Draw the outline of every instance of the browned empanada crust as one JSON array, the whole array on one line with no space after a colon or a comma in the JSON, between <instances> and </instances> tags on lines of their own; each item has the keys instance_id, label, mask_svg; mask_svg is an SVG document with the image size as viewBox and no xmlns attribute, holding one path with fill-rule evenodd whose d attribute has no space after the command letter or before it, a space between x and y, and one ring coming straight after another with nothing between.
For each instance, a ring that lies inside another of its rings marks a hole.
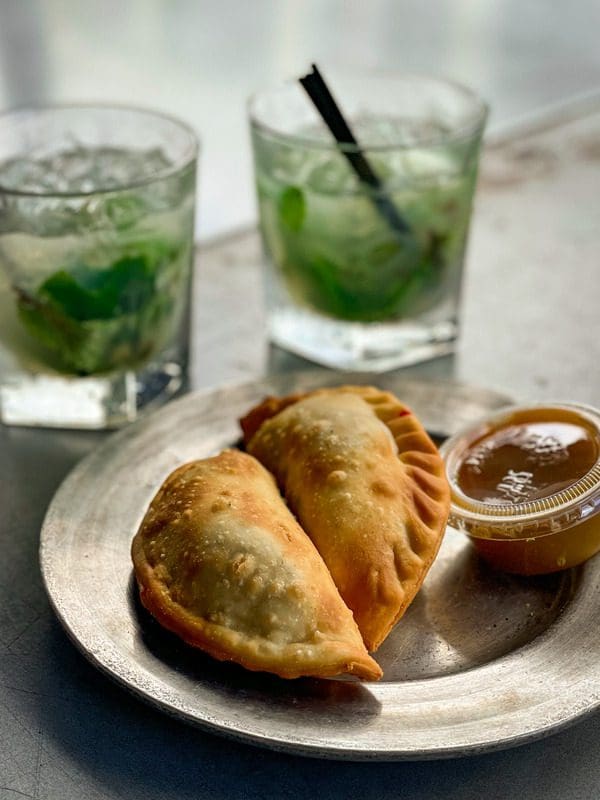
<instances>
[{"instance_id":1,"label":"browned empanada crust","mask_svg":"<svg viewBox=\"0 0 600 800\"><path fill-rule=\"evenodd\" d=\"M252 456L231 449L215 457L183 465L166 479L148 509L132 544L132 556L142 603L165 628L218 659L234 661L249 669L269 671L287 679L305 675L324 677L347 672L366 679L379 679L382 670L368 654L350 610L345 606L321 557L283 502L272 476Z\"/></svg>"},{"instance_id":2,"label":"browned empanada crust","mask_svg":"<svg viewBox=\"0 0 600 800\"><path fill-rule=\"evenodd\" d=\"M440 546L449 510L449 493L443 463L437 449L414 414L392 394L372 387L345 386L281 398L268 398L241 420L248 452L254 455L274 474L289 505L323 557L345 602L351 608L368 650L376 650L415 597Z\"/></svg>"}]
</instances>

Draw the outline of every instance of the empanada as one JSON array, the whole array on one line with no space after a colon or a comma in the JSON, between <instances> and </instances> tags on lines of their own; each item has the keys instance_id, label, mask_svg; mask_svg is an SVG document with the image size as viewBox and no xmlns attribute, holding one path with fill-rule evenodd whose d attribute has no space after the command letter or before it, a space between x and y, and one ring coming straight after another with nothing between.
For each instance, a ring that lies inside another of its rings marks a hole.
<instances>
[{"instance_id":1,"label":"empanada","mask_svg":"<svg viewBox=\"0 0 600 800\"><path fill-rule=\"evenodd\" d=\"M241 420L248 451L274 474L289 505L323 557L341 595L353 613L367 648L376 650L414 598L438 550L443 535L449 509L449 492L442 461L437 449L415 416L392 394L370 387L348 386L284 398L268 398Z\"/></svg>"},{"instance_id":2,"label":"empanada","mask_svg":"<svg viewBox=\"0 0 600 800\"><path fill-rule=\"evenodd\" d=\"M151 504L132 543L132 555L142 603L162 625L217 659L234 661L251 670L265 670L286 678L302 676L331 676L347 672L366 679L379 679L382 670L367 652L350 610L345 606L320 555L287 508L272 477L252 456L230 449L213 458L186 464L167 477Z\"/></svg>"}]
</instances>

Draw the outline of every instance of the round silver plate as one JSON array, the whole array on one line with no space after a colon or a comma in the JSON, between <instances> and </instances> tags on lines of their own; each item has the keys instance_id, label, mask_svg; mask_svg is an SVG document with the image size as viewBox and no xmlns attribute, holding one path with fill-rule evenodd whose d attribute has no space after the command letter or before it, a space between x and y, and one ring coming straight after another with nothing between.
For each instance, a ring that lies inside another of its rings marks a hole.
<instances>
[{"instance_id":1,"label":"round silver plate","mask_svg":"<svg viewBox=\"0 0 600 800\"><path fill-rule=\"evenodd\" d=\"M187 396L111 437L75 468L53 499L41 536L41 566L50 601L66 630L85 657L136 694L170 714L217 732L276 749L323 757L354 759L406 759L439 758L503 748L529 741L558 729L600 706L600 637L596 634L600 610L600 561L597 557L581 568L540 578L518 578L494 572L477 558L465 537L448 529L439 555L414 603L376 655L385 673L381 683L363 684L348 679L287 681L215 661L163 631L138 604L129 554L130 542L155 491L169 472L186 460L208 456L239 441L238 418L263 396L348 382L369 383L373 377L318 372L283 375L252 384ZM433 435L445 436L507 402L506 398L482 389L447 383L430 383L378 376L378 385L392 390L413 408Z\"/></svg>"}]
</instances>

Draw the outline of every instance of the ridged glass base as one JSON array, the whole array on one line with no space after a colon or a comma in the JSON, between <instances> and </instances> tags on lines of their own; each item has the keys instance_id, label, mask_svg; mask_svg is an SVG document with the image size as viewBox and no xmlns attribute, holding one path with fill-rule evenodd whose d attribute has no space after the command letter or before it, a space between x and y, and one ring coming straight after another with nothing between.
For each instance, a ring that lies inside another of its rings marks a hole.
<instances>
[{"instance_id":1,"label":"ridged glass base","mask_svg":"<svg viewBox=\"0 0 600 800\"><path fill-rule=\"evenodd\" d=\"M133 370L100 376L74 377L52 373L30 374L21 372L3 376L0 388L0 415L3 422L8 425L90 429L113 428L134 420L143 413L163 403L175 394L184 383L186 368L183 363L172 359L154 361L137 371Z\"/></svg>"},{"instance_id":2,"label":"ridged glass base","mask_svg":"<svg viewBox=\"0 0 600 800\"><path fill-rule=\"evenodd\" d=\"M335 369L364 371L377 373L421 362L453 352L458 332L458 326L454 317L442 322L430 323L413 320L386 324L342 322L317 315L306 310L281 306L271 311L269 321L271 339L278 346L314 362Z\"/></svg>"}]
</instances>

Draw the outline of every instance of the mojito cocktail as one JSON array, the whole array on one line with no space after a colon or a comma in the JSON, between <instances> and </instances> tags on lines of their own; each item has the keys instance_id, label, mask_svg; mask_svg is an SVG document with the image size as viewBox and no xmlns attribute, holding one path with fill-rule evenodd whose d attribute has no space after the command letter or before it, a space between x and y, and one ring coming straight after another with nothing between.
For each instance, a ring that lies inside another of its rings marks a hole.
<instances>
[{"instance_id":1,"label":"mojito cocktail","mask_svg":"<svg viewBox=\"0 0 600 800\"><path fill-rule=\"evenodd\" d=\"M351 168L343 148L317 120L309 121L293 86L269 99L258 97L251 106L253 147L260 220L267 258L267 295L272 338L277 344L328 366L377 370L410 363L448 351L457 335L460 289L485 110L482 104L469 124L453 117L467 110L454 108L456 92L465 103L472 98L452 85L442 84L442 100L452 108L430 102L423 107L407 92L404 97L405 115L393 105L393 83L387 92L391 99L384 109L369 110L368 93L351 118L354 133L380 184L377 189L363 183ZM410 85L416 82L415 93L438 95L440 88L435 80L410 78ZM405 226L396 229L381 211L382 201L393 204Z\"/></svg>"},{"instance_id":2,"label":"mojito cocktail","mask_svg":"<svg viewBox=\"0 0 600 800\"><path fill-rule=\"evenodd\" d=\"M0 159L0 376L3 420L12 423L102 427L134 418L140 409L174 393L184 380L187 363L187 324L193 241L196 146L192 133L171 120L152 114L119 109L66 108L6 115L3 124L14 128L12 152ZM31 153L14 146L26 130L37 132L41 138Z\"/></svg>"}]
</instances>

